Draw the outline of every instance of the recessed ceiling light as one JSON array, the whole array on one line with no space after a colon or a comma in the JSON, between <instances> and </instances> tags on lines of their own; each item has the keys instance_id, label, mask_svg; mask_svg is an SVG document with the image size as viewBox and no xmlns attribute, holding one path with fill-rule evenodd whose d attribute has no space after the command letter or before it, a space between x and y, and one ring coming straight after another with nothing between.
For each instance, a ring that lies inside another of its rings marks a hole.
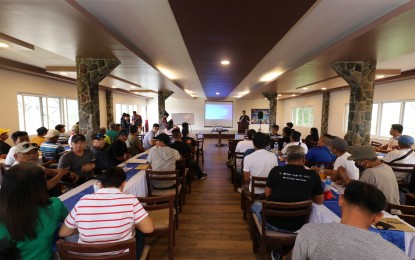
<instances>
[{"instance_id":1,"label":"recessed ceiling light","mask_svg":"<svg viewBox=\"0 0 415 260\"><path fill-rule=\"evenodd\" d=\"M112 88L118 88L116 86L112 86Z\"/></svg>"},{"instance_id":2,"label":"recessed ceiling light","mask_svg":"<svg viewBox=\"0 0 415 260\"><path fill-rule=\"evenodd\" d=\"M263 98L266 99L268 98Z\"/></svg>"},{"instance_id":3,"label":"recessed ceiling light","mask_svg":"<svg viewBox=\"0 0 415 260\"><path fill-rule=\"evenodd\" d=\"M326 90L328 88L323 87L325 88L322 88L322 90Z\"/></svg>"},{"instance_id":4,"label":"recessed ceiling light","mask_svg":"<svg viewBox=\"0 0 415 260\"><path fill-rule=\"evenodd\" d=\"M10 47L8 44L0 42L0 47L2 48L6 48Z\"/></svg>"},{"instance_id":5,"label":"recessed ceiling light","mask_svg":"<svg viewBox=\"0 0 415 260\"><path fill-rule=\"evenodd\" d=\"M376 79L380 79L385 77L385 75L376 75Z\"/></svg>"},{"instance_id":6,"label":"recessed ceiling light","mask_svg":"<svg viewBox=\"0 0 415 260\"><path fill-rule=\"evenodd\" d=\"M167 69L163 68L158 68L160 71L162 73L167 77L170 79L176 79L176 75L175 77L174 73Z\"/></svg>"},{"instance_id":7,"label":"recessed ceiling light","mask_svg":"<svg viewBox=\"0 0 415 260\"><path fill-rule=\"evenodd\" d=\"M276 99L279 100L279 98Z\"/></svg>"},{"instance_id":8,"label":"recessed ceiling light","mask_svg":"<svg viewBox=\"0 0 415 260\"><path fill-rule=\"evenodd\" d=\"M297 95L295 94L290 95L293 96L293 97Z\"/></svg>"},{"instance_id":9,"label":"recessed ceiling light","mask_svg":"<svg viewBox=\"0 0 415 260\"><path fill-rule=\"evenodd\" d=\"M281 72L270 72L272 73L268 73L262 76L260 79L261 82L265 82L270 81L276 78L283 73Z\"/></svg>"},{"instance_id":10,"label":"recessed ceiling light","mask_svg":"<svg viewBox=\"0 0 415 260\"><path fill-rule=\"evenodd\" d=\"M305 90L309 89L306 87L301 88L304 90Z\"/></svg>"},{"instance_id":11,"label":"recessed ceiling light","mask_svg":"<svg viewBox=\"0 0 415 260\"><path fill-rule=\"evenodd\" d=\"M230 63L230 61L228 60L222 60L221 63L223 65L229 65Z\"/></svg>"},{"instance_id":12,"label":"recessed ceiling light","mask_svg":"<svg viewBox=\"0 0 415 260\"><path fill-rule=\"evenodd\" d=\"M278 96L282 96L282 94L278 94Z\"/></svg>"},{"instance_id":13,"label":"recessed ceiling light","mask_svg":"<svg viewBox=\"0 0 415 260\"><path fill-rule=\"evenodd\" d=\"M216 92L216 95L220 95L220 93L218 92Z\"/></svg>"},{"instance_id":14,"label":"recessed ceiling light","mask_svg":"<svg viewBox=\"0 0 415 260\"><path fill-rule=\"evenodd\" d=\"M131 89L138 88L135 86L130 86Z\"/></svg>"},{"instance_id":15,"label":"recessed ceiling light","mask_svg":"<svg viewBox=\"0 0 415 260\"><path fill-rule=\"evenodd\" d=\"M65 76L69 74L66 72L59 72L60 75Z\"/></svg>"}]
</instances>

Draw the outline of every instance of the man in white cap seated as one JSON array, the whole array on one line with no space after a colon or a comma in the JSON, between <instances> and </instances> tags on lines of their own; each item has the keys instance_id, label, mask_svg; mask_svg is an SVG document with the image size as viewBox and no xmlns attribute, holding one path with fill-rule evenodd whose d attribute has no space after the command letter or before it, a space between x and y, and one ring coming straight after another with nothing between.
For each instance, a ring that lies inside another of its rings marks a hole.
<instances>
[{"instance_id":1,"label":"man in white cap seated","mask_svg":"<svg viewBox=\"0 0 415 260\"><path fill-rule=\"evenodd\" d=\"M58 162L60 157L65 151L64 147L61 145L57 143L57 141L60 135L60 131L53 129L52 129L47 132L46 137L45 135L46 140L45 142L41 144L40 149L39 149L42 154L42 156L43 162L47 162L51 161L54 162Z\"/></svg>"},{"instance_id":2,"label":"man in white cap seated","mask_svg":"<svg viewBox=\"0 0 415 260\"><path fill-rule=\"evenodd\" d=\"M391 167L387 165L378 159L374 147L367 145L363 145L361 146L355 146L349 147L348 151L352 155L347 158L349 160L354 160L356 165L360 169L361 173L360 181L371 184L375 186L383 192L388 202L394 204L400 204L399 197L399 190L397 181L394 173Z\"/></svg>"},{"instance_id":3,"label":"man in white cap seated","mask_svg":"<svg viewBox=\"0 0 415 260\"><path fill-rule=\"evenodd\" d=\"M415 152L411 149L413 144L414 144L414 138L408 135L401 135L398 140L398 145L399 149L396 149L388 153L382 160L384 162L390 163L409 164L415 164ZM408 173L407 172L403 172L395 171L395 175L397 179L397 181L404 181L408 177Z\"/></svg>"},{"instance_id":4,"label":"man in white cap seated","mask_svg":"<svg viewBox=\"0 0 415 260\"><path fill-rule=\"evenodd\" d=\"M8 133L10 130L11 129L6 129L0 128L0 159L5 159L8 153L11 148L11 146L5 142L9 137Z\"/></svg>"}]
</instances>

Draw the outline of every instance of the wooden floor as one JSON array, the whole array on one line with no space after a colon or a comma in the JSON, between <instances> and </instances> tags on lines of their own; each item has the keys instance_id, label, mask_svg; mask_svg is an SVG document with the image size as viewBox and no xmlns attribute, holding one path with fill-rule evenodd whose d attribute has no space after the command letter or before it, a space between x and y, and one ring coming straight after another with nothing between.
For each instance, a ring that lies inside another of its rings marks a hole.
<instances>
[{"instance_id":1,"label":"wooden floor","mask_svg":"<svg viewBox=\"0 0 415 260\"><path fill-rule=\"evenodd\" d=\"M203 165L200 163L203 171L209 175L206 180L195 180L192 184L192 193L186 195L186 205L183 206L183 212L179 218L179 228L176 233L175 259L257 259L256 255L252 251L252 244L250 238L248 225L242 220L242 213L240 209L240 194L233 191L233 187L230 181L230 175L228 169L225 164L227 157L228 146L219 148L215 146L217 139L205 139L205 146L204 150L205 161ZM147 239L147 243L151 245L150 254L151 259L168 259L167 240L163 238L155 240ZM222 140L223 143L227 143L227 140Z\"/></svg>"}]
</instances>

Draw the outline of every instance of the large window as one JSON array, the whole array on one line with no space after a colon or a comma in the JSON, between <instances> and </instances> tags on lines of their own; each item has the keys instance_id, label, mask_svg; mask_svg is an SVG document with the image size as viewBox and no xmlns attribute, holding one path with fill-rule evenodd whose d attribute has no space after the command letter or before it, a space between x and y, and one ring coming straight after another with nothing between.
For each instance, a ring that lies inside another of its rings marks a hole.
<instances>
[{"instance_id":1,"label":"large window","mask_svg":"<svg viewBox=\"0 0 415 260\"><path fill-rule=\"evenodd\" d=\"M18 103L19 123L19 128L27 132L31 135L36 134L36 129L42 126L44 126L49 129L53 129L58 124L64 124L68 126L74 125L78 120L78 101L75 99L71 99L59 97L52 97L39 95L19 93L17 96Z\"/></svg>"},{"instance_id":2,"label":"large window","mask_svg":"<svg viewBox=\"0 0 415 260\"><path fill-rule=\"evenodd\" d=\"M296 107L292 109L292 120L294 123L294 125L302 126L307 127L313 127L313 120L314 118L313 107Z\"/></svg>"},{"instance_id":3,"label":"large window","mask_svg":"<svg viewBox=\"0 0 415 260\"><path fill-rule=\"evenodd\" d=\"M413 116L415 113L415 101L405 101L401 102L385 102L377 103L373 104L372 112L371 133L372 138L373 137L390 139L389 129L390 130L392 124L402 124L404 127L404 133L408 135L415 136L415 121L413 120Z\"/></svg>"},{"instance_id":4,"label":"large window","mask_svg":"<svg viewBox=\"0 0 415 260\"><path fill-rule=\"evenodd\" d=\"M132 112L135 111L139 113L140 112L136 109L138 108L137 105L127 104L116 104L116 110L115 119L114 119L116 123L120 123L119 119L120 120L123 113L127 113L131 115L129 116L132 116Z\"/></svg>"}]
</instances>

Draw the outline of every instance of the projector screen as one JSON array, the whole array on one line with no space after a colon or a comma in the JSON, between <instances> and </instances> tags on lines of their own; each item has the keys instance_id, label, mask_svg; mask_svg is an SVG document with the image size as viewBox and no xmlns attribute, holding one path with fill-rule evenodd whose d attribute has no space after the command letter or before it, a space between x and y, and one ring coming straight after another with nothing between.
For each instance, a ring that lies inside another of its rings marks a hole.
<instances>
[{"instance_id":1,"label":"projector screen","mask_svg":"<svg viewBox=\"0 0 415 260\"><path fill-rule=\"evenodd\" d=\"M229 128L233 127L233 102L231 101L206 101L205 104L205 127L215 127L213 126L229 127Z\"/></svg>"}]
</instances>

